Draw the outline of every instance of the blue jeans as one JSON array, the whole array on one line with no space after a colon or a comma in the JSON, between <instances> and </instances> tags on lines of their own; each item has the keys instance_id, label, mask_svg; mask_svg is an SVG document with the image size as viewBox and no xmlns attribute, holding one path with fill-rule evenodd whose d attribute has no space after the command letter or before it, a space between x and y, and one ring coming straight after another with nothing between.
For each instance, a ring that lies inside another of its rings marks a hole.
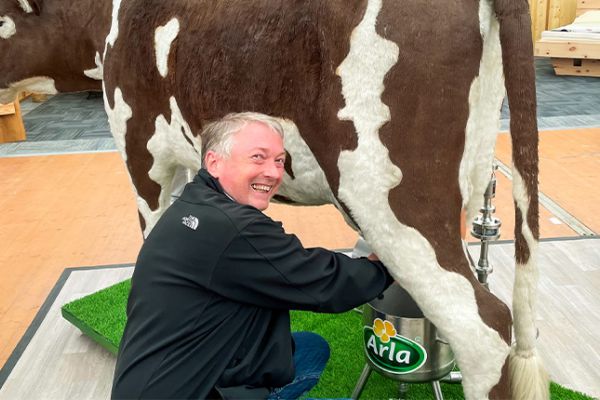
<instances>
[{"instance_id":1,"label":"blue jeans","mask_svg":"<svg viewBox=\"0 0 600 400\"><path fill-rule=\"evenodd\" d=\"M267 399L296 399L309 391L317 384L329 358L330 354L329 346L326 340L317 334L309 332L294 332L292 334L295 344L294 362L295 368L295 376L292 382L282 387L274 389Z\"/></svg>"}]
</instances>

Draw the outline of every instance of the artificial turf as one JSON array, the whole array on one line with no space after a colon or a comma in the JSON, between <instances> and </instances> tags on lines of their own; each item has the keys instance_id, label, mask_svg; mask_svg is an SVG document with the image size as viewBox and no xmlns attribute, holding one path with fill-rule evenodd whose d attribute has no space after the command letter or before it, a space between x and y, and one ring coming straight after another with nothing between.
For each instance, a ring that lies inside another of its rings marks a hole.
<instances>
[{"instance_id":1,"label":"artificial turf","mask_svg":"<svg viewBox=\"0 0 600 400\"><path fill-rule=\"evenodd\" d=\"M318 333L328 341L331 349L331 357L319 383L307 396L311 398L347 398L351 395L365 363L362 347L362 315L352 311L337 315L295 311L291 315L293 331L310 331ZM111 352L116 355L126 320L125 310L130 287L130 279L122 282L62 306L62 315L90 337ZM398 383L376 373L372 373L360 399L385 399L398 397ZM552 400L593 400L588 396L565 388L552 382L550 389ZM410 384L406 399L435 399L430 384ZM464 398L461 385L441 383L444 399L451 400Z\"/></svg>"}]
</instances>

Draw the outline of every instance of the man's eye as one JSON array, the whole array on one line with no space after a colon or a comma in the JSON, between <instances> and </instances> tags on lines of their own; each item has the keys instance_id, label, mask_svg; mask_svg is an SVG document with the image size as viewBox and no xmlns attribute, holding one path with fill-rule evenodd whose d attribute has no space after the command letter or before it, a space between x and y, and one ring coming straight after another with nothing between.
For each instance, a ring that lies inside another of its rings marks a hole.
<instances>
[{"instance_id":1,"label":"man's eye","mask_svg":"<svg viewBox=\"0 0 600 400\"><path fill-rule=\"evenodd\" d=\"M257 160L263 160L264 158L265 157L261 154L255 154L250 158Z\"/></svg>"},{"instance_id":2,"label":"man's eye","mask_svg":"<svg viewBox=\"0 0 600 400\"><path fill-rule=\"evenodd\" d=\"M277 163L283 165L285 164L285 160L284 158L280 158L275 160L276 162Z\"/></svg>"}]
</instances>

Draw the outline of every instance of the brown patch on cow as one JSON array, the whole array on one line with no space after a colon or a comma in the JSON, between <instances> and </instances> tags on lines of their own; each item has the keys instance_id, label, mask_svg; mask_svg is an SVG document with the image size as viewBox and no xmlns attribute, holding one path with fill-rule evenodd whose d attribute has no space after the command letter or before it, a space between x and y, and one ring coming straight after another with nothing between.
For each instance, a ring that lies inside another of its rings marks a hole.
<instances>
[{"instance_id":1,"label":"brown patch on cow","mask_svg":"<svg viewBox=\"0 0 600 400\"><path fill-rule=\"evenodd\" d=\"M521 211L518 207L516 202L514 202L515 210L515 226L514 230L515 240L515 257L518 264L524 265L528 261L530 254L529 248L527 243L522 233L523 217Z\"/></svg>"},{"instance_id":2,"label":"brown patch on cow","mask_svg":"<svg viewBox=\"0 0 600 400\"><path fill-rule=\"evenodd\" d=\"M493 387L489 395L489 399L508 399L512 398L511 393L510 387L509 370L509 359L508 356L501 370L501 378L499 382Z\"/></svg>"},{"instance_id":3,"label":"brown patch on cow","mask_svg":"<svg viewBox=\"0 0 600 400\"><path fill-rule=\"evenodd\" d=\"M290 153L286 150L286 155L285 159L284 168L286 172L292 179L292 180L296 178L295 177L292 166L292 157Z\"/></svg>"},{"instance_id":4,"label":"brown patch on cow","mask_svg":"<svg viewBox=\"0 0 600 400\"><path fill-rule=\"evenodd\" d=\"M527 223L535 239L539 239L538 169L538 135L536 115L535 74L532 49L530 19L528 2L524 0L496 0L494 4L496 14L500 22L500 35L507 93L510 110L510 128L512 144L512 156L514 165L523 179L530 202L527 212ZM521 232L523 219L520 210L515 206L515 231L516 260L523 265L528 261L530 254L528 246Z\"/></svg>"},{"instance_id":5,"label":"brown patch on cow","mask_svg":"<svg viewBox=\"0 0 600 400\"><path fill-rule=\"evenodd\" d=\"M457 269L455 261L449 262L448 258L464 259L460 241L460 227L462 203L458 176L465 140L465 129L469 113L468 97L472 81L478 75L482 49L482 41L479 29L478 3L471 1L449 2L436 2L424 8L421 1L405 1L400 8L393 2L384 2L377 26L377 32L383 37L396 43L399 48L399 60L386 76L382 101L390 107L391 120L380 129L380 138L389 151L392 162L401 169L403 176L401 183L389 192L390 205L399 221L418 230L433 245L442 267L449 270ZM462 275L471 274L466 263L459 267ZM443 24L432 22L444 20Z\"/></svg>"}]
</instances>

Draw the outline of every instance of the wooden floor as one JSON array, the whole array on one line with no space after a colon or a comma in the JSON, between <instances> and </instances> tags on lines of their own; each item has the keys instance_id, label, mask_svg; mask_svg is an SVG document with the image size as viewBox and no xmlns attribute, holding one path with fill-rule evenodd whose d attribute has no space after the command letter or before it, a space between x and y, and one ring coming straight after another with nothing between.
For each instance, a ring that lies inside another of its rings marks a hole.
<instances>
[{"instance_id":1,"label":"wooden floor","mask_svg":"<svg viewBox=\"0 0 600 400\"><path fill-rule=\"evenodd\" d=\"M4 364L63 270L68 267L133 263L142 241L139 230L135 202L122 161L115 152L48 156L0 158L0 211L0 365ZM541 132L540 188L549 200L551 205L540 210L542 237L573 237L580 234L575 228L583 226L593 233L600 233L600 129ZM352 248L357 235L347 227L333 207L301 208L272 205L268 212L272 217L283 221L287 231L296 233L306 246L321 246L331 248ZM497 215L503 222L502 239L511 239L514 219L509 175L500 170L498 174ZM510 147L507 135L500 134L497 155L502 164L510 165ZM567 257L564 270L572 270ZM564 274L562 283L569 282L568 274Z\"/></svg>"}]
</instances>

